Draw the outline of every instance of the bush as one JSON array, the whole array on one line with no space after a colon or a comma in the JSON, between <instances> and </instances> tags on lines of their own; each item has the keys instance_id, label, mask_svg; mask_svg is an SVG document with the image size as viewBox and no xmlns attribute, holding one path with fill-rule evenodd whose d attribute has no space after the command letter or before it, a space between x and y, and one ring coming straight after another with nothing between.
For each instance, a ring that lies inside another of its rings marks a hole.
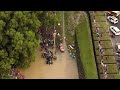
<instances>
[{"instance_id":1,"label":"bush","mask_svg":"<svg viewBox=\"0 0 120 90\"><path fill-rule=\"evenodd\" d=\"M78 45L80 49L80 55L83 66L84 72L85 70L85 75L86 79L97 79L98 78L96 66L95 61L93 50L92 41L90 33L90 29L88 21L86 17L87 16L83 16L81 22L76 29L76 33L77 37Z\"/></svg>"}]
</instances>

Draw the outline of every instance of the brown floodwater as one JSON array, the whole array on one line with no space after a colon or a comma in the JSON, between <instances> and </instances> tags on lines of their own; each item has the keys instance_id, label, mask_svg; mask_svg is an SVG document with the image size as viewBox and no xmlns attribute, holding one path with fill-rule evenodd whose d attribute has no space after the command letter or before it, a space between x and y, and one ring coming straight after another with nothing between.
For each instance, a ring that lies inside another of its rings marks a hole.
<instances>
[{"instance_id":1,"label":"brown floodwater","mask_svg":"<svg viewBox=\"0 0 120 90\"><path fill-rule=\"evenodd\" d=\"M74 60L70 57L69 56L68 52L67 51L63 53L59 52L56 53L57 59L58 60L54 60L52 65L49 65L45 63L45 59L41 58L41 52L38 50L36 54L36 57L35 62L31 63L31 66L28 68L20 71L22 72L22 73L25 77L25 79L78 79L78 73L76 61Z\"/></svg>"},{"instance_id":2,"label":"brown floodwater","mask_svg":"<svg viewBox=\"0 0 120 90\"><path fill-rule=\"evenodd\" d=\"M31 66L28 68L20 71L22 72L22 73L25 77L25 79L79 79L78 74L78 72L76 60L72 59L69 54L67 50L67 48L65 40L64 39L63 45L64 43L65 51L66 52L62 53L59 50L56 54L57 58L57 60L52 60L54 61L52 65L49 65L45 63L45 59L41 57L41 53L39 48L36 53L36 57L35 62L31 63ZM63 36L65 36L64 25L64 11L63 14Z\"/></svg>"}]
</instances>

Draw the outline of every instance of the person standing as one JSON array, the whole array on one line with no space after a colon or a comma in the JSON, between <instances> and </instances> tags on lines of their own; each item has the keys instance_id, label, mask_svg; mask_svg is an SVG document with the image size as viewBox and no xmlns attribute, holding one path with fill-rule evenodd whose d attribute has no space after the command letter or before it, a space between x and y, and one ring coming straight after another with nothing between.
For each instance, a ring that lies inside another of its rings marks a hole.
<instances>
[{"instance_id":1,"label":"person standing","mask_svg":"<svg viewBox=\"0 0 120 90\"><path fill-rule=\"evenodd\" d=\"M105 72L104 75L104 79L108 78L107 77L107 72Z\"/></svg>"}]
</instances>

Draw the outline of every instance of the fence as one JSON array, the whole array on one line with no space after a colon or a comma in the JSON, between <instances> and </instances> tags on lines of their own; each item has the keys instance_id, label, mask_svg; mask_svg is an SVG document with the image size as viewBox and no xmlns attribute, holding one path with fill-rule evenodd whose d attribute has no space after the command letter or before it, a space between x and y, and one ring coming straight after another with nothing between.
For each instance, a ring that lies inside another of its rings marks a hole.
<instances>
[{"instance_id":1,"label":"fence","mask_svg":"<svg viewBox=\"0 0 120 90\"><path fill-rule=\"evenodd\" d=\"M80 50L78 44L76 33L76 30L75 32L75 43L76 55L77 66L78 68L79 79L85 79L85 74L82 62L80 56Z\"/></svg>"},{"instance_id":2,"label":"fence","mask_svg":"<svg viewBox=\"0 0 120 90\"><path fill-rule=\"evenodd\" d=\"M100 78L100 76L98 67L97 58L96 54L94 41L93 37L92 26L91 21L91 17L88 11L86 11L87 14L90 27L91 35L93 47L94 55L96 64L98 75L99 80Z\"/></svg>"}]
</instances>

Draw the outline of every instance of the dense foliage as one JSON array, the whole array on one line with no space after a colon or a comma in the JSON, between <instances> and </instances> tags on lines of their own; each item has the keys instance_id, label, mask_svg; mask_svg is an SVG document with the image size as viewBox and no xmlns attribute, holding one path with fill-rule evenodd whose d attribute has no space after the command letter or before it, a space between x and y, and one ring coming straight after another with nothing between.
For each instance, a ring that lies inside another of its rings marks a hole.
<instances>
[{"instance_id":1,"label":"dense foliage","mask_svg":"<svg viewBox=\"0 0 120 90\"><path fill-rule=\"evenodd\" d=\"M34 60L35 51L36 49L39 45L40 41L39 28L42 26L48 27L52 27L57 24L57 23L59 19L56 16L55 18L55 13L52 11L0 11L0 76L3 77L4 77L6 72L10 69L11 69L12 65L14 65L18 67L29 67L31 62Z\"/></svg>"},{"instance_id":2,"label":"dense foliage","mask_svg":"<svg viewBox=\"0 0 120 90\"><path fill-rule=\"evenodd\" d=\"M34 56L35 50L38 46L40 41L39 42L39 38L38 31L41 25L41 23L37 17L35 12L29 11L1 11L0 14L0 70L2 70L2 71L10 69L13 64L20 67L28 67L31 61L34 60Z\"/></svg>"}]
</instances>

